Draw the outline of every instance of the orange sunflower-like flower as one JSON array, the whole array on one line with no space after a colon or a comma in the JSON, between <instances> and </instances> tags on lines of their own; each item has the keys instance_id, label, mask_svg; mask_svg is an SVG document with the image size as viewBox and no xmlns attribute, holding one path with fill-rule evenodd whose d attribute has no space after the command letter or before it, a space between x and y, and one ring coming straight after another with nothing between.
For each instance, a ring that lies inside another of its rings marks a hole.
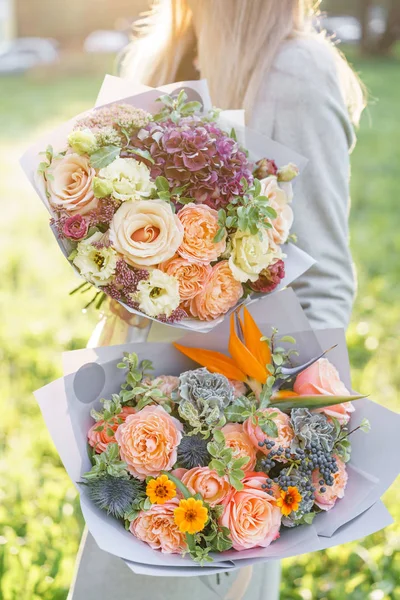
<instances>
[{"instance_id":1,"label":"orange sunflower-like flower","mask_svg":"<svg viewBox=\"0 0 400 600\"><path fill-rule=\"evenodd\" d=\"M149 481L146 487L146 493L150 500L152 504L163 504L172 499L176 496L176 486L174 482L169 479L167 475L162 475Z\"/></svg>"},{"instance_id":2,"label":"orange sunflower-like flower","mask_svg":"<svg viewBox=\"0 0 400 600\"><path fill-rule=\"evenodd\" d=\"M201 500L197 500L191 497L187 499L183 499L179 502L179 506L174 511L174 520L179 529L183 533L193 534L203 530L208 518L208 511Z\"/></svg>"},{"instance_id":3,"label":"orange sunflower-like flower","mask_svg":"<svg viewBox=\"0 0 400 600\"><path fill-rule=\"evenodd\" d=\"M284 516L288 516L292 511L296 511L299 509L299 505L302 499L302 496L299 491L297 487L293 486L289 486L287 491L281 490L280 495L276 502L277 506L281 509L281 511Z\"/></svg>"}]
</instances>

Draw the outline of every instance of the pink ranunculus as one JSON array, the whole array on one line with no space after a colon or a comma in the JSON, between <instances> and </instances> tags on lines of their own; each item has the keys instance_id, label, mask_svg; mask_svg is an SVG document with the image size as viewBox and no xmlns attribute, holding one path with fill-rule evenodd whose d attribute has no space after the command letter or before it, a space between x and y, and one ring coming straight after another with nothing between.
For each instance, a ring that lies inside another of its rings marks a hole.
<instances>
[{"instance_id":1,"label":"pink ranunculus","mask_svg":"<svg viewBox=\"0 0 400 600\"><path fill-rule=\"evenodd\" d=\"M78 241L84 238L88 231L88 224L82 215L78 214L71 216L67 218L63 225L62 232L64 236L68 238L73 240Z\"/></svg>"},{"instance_id":2,"label":"pink ranunculus","mask_svg":"<svg viewBox=\"0 0 400 600\"><path fill-rule=\"evenodd\" d=\"M181 554L187 547L185 538L185 534L181 533L174 520L174 511L177 507L179 503L179 499L175 498L162 504L153 504L149 510L141 511L137 518L131 523L129 528L132 534L140 540L146 543L154 550L161 550L161 552L171 554Z\"/></svg>"},{"instance_id":3,"label":"pink ranunculus","mask_svg":"<svg viewBox=\"0 0 400 600\"><path fill-rule=\"evenodd\" d=\"M257 452L251 440L245 431L242 424L236 423L227 423L221 430L224 435L226 447L231 448L235 459L244 457L248 457L250 461L242 467L244 472L253 471L256 463Z\"/></svg>"},{"instance_id":4,"label":"pink ranunculus","mask_svg":"<svg viewBox=\"0 0 400 600\"><path fill-rule=\"evenodd\" d=\"M296 378L293 388L295 392L301 396L308 395L330 395L349 396L350 393L340 379L339 373L332 363L327 358L322 358L299 374ZM324 408L315 409L316 412L322 412L328 416L337 418L341 425L347 424L350 419L350 414L355 410L351 402L345 402L343 403Z\"/></svg>"},{"instance_id":5,"label":"pink ranunculus","mask_svg":"<svg viewBox=\"0 0 400 600\"><path fill-rule=\"evenodd\" d=\"M281 446L284 450L289 448L294 437L294 432L290 422L290 417L277 408L267 408L261 410L265 414L274 414L276 415L273 420L277 427L278 433L277 437L270 437L266 435L258 424L254 425L252 418L250 417L244 422L243 427L244 430L252 442L255 448L268 456L270 450L264 445L260 447L259 443L267 440L275 442L275 449ZM276 455L273 460L285 462L284 458Z\"/></svg>"},{"instance_id":6,"label":"pink ranunculus","mask_svg":"<svg viewBox=\"0 0 400 600\"><path fill-rule=\"evenodd\" d=\"M185 472L181 478L182 483L187 487L192 494L200 493L204 500L212 506L215 506L223 501L230 491L231 487L226 476L220 477L215 470L210 469L207 467L195 467Z\"/></svg>"},{"instance_id":7,"label":"pink ranunculus","mask_svg":"<svg viewBox=\"0 0 400 600\"><path fill-rule=\"evenodd\" d=\"M127 463L129 472L135 477L142 481L148 476L156 477L164 470L171 470L177 459L177 449L182 437L183 425L176 418L172 417L160 406L147 406L134 414L129 416L123 424L116 431L115 438L119 446L121 458Z\"/></svg>"},{"instance_id":8,"label":"pink ranunculus","mask_svg":"<svg viewBox=\"0 0 400 600\"><path fill-rule=\"evenodd\" d=\"M324 484L322 485L318 483L321 478L321 475L318 469L314 470L312 473L312 483L316 490L314 494L315 504L321 509L325 511L331 510L334 506L337 500L343 497L348 478L348 476L345 463L336 455L335 455L338 471L332 475L335 483L331 486ZM326 488L325 492L320 491L321 487Z\"/></svg>"},{"instance_id":9,"label":"pink ranunculus","mask_svg":"<svg viewBox=\"0 0 400 600\"><path fill-rule=\"evenodd\" d=\"M255 473L248 473L243 480L244 488L240 491L232 490L231 494L223 501L224 511L220 520L221 525L229 528L234 549L239 551L261 546L266 548L278 537L281 524L281 511L275 504L275 497L262 488L266 478L265 474Z\"/></svg>"},{"instance_id":10,"label":"pink ranunculus","mask_svg":"<svg viewBox=\"0 0 400 600\"><path fill-rule=\"evenodd\" d=\"M132 407L123 407L121 412L117 416L113 418L113 423L104 423L104 421L99 421L93 424L88 433L88 442L95 450L97 454L106 451L108 444L116 442L115 433L120 425L120 421L124 422L129 415L135 413L136 409ZM110 435L109 430L113 430L114 435ZM100 431L95 431L100 427L104 428Z\"/></svg>"}]
</instances>

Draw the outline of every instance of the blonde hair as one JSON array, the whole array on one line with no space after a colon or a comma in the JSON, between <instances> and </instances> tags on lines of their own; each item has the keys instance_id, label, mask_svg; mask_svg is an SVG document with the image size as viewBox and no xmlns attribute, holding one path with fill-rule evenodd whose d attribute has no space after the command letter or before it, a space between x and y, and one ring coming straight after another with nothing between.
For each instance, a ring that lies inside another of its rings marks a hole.
<instances>
[{"instance_id":1,"label":"blonde hair","mask_svg":"<svg viewBox=\"0 0 400 600\"><path fill-rule=\"evenodd\" d=\"M191 68L186 57L197 55L198 67L201 77L207 79L214 104L222 108L244 108L250 112L262 80L271 68L278 49L285 39L303 36L317 36L332 49L337 65L343 96L353 122L357 124L365 104L365 97L362 85L342 54L337 49L323 34L317 34L312 25L312 17L316 15L319 1L307 0L157 0L150 11L135 24L134 39L121 60L121 71L123 75L133 77L145 84L155 86L176 81L178 73L181 79L193 78L193 74L182 74L182 65Z\"/></svg>"}]
</instances>

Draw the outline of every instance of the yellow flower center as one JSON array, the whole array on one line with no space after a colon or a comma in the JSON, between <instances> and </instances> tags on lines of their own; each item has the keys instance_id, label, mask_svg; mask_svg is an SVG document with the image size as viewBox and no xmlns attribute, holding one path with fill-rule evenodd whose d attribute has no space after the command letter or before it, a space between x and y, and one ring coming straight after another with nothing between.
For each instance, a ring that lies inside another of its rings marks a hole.
<instances>
[{"instance_id":1,"label":"yellow flower center","mask_svg":"<svg viewBox=\"0 0 400 600\"><path fill-rule=\"evenodd\" d=\"M104 258L100 253L96 253L96 254L93 260L100 270L104 265L105 260Z\"/></svg>"},{"instance_id":2,"label":"yellow flower center","mask_svg":"<svg viewBox=\"0 0 400 600\"><path fill-rule=\"evenodd\" d=\"M162 292L162 288L158 287L154 287L151 291L150 293L150 297L152 298L156 298L160 296Z\"/></svg>"}]
</instances>

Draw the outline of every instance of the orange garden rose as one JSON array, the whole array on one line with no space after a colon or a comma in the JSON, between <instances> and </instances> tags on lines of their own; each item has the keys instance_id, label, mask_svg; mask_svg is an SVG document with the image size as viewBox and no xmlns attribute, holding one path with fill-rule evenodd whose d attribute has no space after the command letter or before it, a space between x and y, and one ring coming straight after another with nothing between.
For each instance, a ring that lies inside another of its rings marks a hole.
<instances>
[{"instance_id":1,"label":"orange garden rose","mask_svg":"<svg viewBox=\"0 0 400 600\"><path fill-rule=\"evenodd\" d=\"M293 388L296 393L300 395L334 395L349 396L350 393L340 379L339 373L333 364L327 358L322 358L299 374L296 378ZM322 408L315 409L315 412L322 412L328 416L337 418L341 425L347 424L350 419L350 414L355 410L351 402L345 402L340 404Z\"/></svg>"},{"instance_id":2,"label":"orange garden rose","mask_svg":"<svg viewBox=\"0 0 400 600\"><path fill-rule=\"evenodd\" d=\"M110 435L108 431L110 429L115 433L120 425L119 420L125 421L128 416L136 412L135 408L131 407L123 407L121 412L117 416L113 418L113 423L104 423L104 421L98 421L88 430L88 444L93 447L97 453L101 453L107 450L108 443L115 443L115 435ZM95 431L100 427L104 428L100 431Z\"/></svg>"},{"instance_id":3,"label":"orange garden rose","mask_svg":"<svg viewBox=\"0 0 400 600\"><path fill-rule=\"evenodd\" d=\"M148 511L142 511L139 515L130 525L130 530L132 534L155 550L160 550L164 553L172 553L179 554L186 550L186 545L185 534L180 531L174 519L174 511L179 505L179 501L175 498L163 504L154 504Z\"/></svg>"},{"instance_id":4,"label":"orange garden rose","mask_svg":"<svg viewBox=\"0 0 400 600\"><path fill-rule=\"evenodd\" d=\"M206 502L213 506L220 504L229 492L231 487L226 477L222 477L217 474L216 471L212 470L207 467L196 467L185 472L181 478L182 482L189 490L192 494L200 493L204 500Z\"/></svg>"},{"instance_id":5,"label":"orange garden rose","mask_svg":"<svg viewBox=\"0 0 400 600\"><path fill-rule=\"evenodd\" d=\"M225 237L219 242L213 241L219 229L218 220L218 212L206 205L190 203L179 211L178 217L183 226L184 232L183 239L178 249L178 253L182 258L199 263L208 264L216 260L225 251L226 245Z\"/></svg>"},{"instance_id":6,"label":"orange garden rose","mask_svg":"<svg viewBox=\"0 0 400 600\"><path fill-rule=\"evenodd\" d=\"M249 462L241 468L246 472L253 471L256 463L256 450L251 440L244 430L242 424L234 423L228 423L221 430L225 438L225 445L233 450L233 455L235 459L245 457L245 456L249 458Z\"/></svg>"},{"instance_id":7,"label":"orange garden rose","mask_svg":"<svg viewBox=\"0 0 400 600\"><path fill-rule=\"evenodd\" d=\"M267 408L262 410L263 414L277 414L277 416L273 418L278 430L278 436L274 438L267 436L258 425L254 425L251 418L249 418L244 422L243 427L244 431L246 432L255 448L265 454L268 455L270 451L265 446L259 447L259 442L262 442L266 439L275 442L276 447L280 446L284 449L289 448L294 437L294 432L290 422L289 416L276 408ZM285 462L284 459L275 455L274 460Z\"/></svg>"},{"instance_id":8,"label":"orange garden rose","mask_svg":"<svg viewBox=\"0 0 400 600\"><path fill-rule=\"evenodd\" d=\"M160 406L147 406L140 411L127 417L126 421L117 429L115 437L120 449L121 459L127 463L129 472L139 480L143 480L148 476L157 477L162 470L170 470L176 461L177 457L177 449L182 437L183 424L171 416Z\"/></svg>"},{"instance_id":9,"label":"orange garden rose","mask_svg":"<svg viewBox=\"0 0 400 600\"><path fill-rule=\"evenodd\" d=\"M209 277L202 290L189 302L189 308L192 315L204 321L208 321L216 319L235 306L242 296L243 290L241 283L234 279L232 272L227 261L224 260L213 266Z\"/></svg>"},{"instance_id":10,"label":"orange garden rose","mask_svg":"<svg viewBox=\"0 0 400 600\"><path fill-rule=\"evenodd\" d=\"M95 169L91 167L89 158L78 154L71 153L67 153L64 157L54 159L48 172L52 176L47 182L47 190L49 194L49 202L56 210L64 210L71 214L79 213L83 215L91 211L97 206L98 200L95 198L92 186L93 179L95 175Z\"/></svg>"},{"instance_id":11,"label":"orange garden rose","mask_svg":"<svg viewBox=\"0 0 400 600\"><path fill-rule=\"evenodd\" d=\"M266 547L270 545L272 541L279 537L279 531L281 524L281 511L276 505L275 498L262 488L266 478L265 474L249 473L243 480L244 488L240 491L233 490L224 503L224 511L220 521L221 525L229 528L234 549L239 551L259 546Z\"/></svg>"},{"instance_id":12,"label":"orange garden rose","mask_svg":"<svg viewBox=\"0 0 400 600\"><path fill-rule=\"evenodd\" d=\"M179 283L179 293L182 302L186 302L192 299L201 291L211 272L211 266L207 264L196 263L190 260L185 259L179 256L176 256L166 262L160 264L159 269L176 278Z\"/></svg>"},{"instance_id":13,"label":"orange garden rose","mask_svg":"<svg viewBox=\"0 0 400 600\"><path fill-rule=\"evenodd\" d=\"M321 475L318 469L314 470L312 474L312 481L315 488L315 504L321 509L325 511L331 510L334 506L337 500L338 499L343 498L346 485L347 484L348 476L345 463L336 455L335 455L338 471L332 474L335 483L331 486L325 485L321 486L319 482ZM325 492L320 491L321 487L325 488Z\"/></svg>"}]
</instances>

